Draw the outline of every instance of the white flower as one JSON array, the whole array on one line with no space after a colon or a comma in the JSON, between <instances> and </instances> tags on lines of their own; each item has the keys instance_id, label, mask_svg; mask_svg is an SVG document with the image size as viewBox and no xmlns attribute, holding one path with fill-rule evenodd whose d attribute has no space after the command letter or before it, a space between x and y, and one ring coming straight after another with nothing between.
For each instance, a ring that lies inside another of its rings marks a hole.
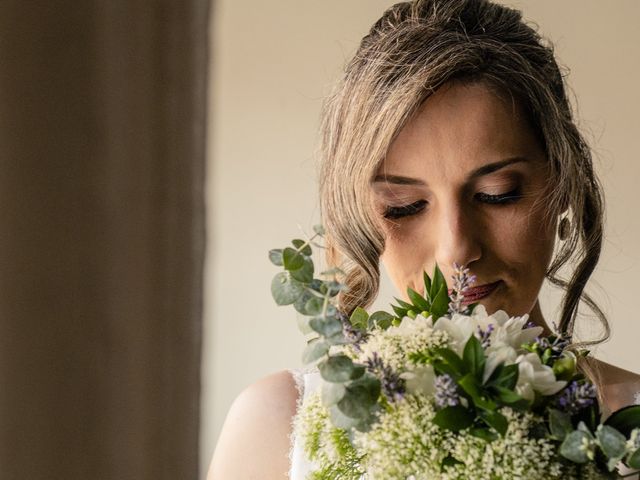
<instances>
[{"instance_id":1,"label":"white flower","mask_svg":"<svg viewBox=\"0 0 640 480\"><path fill-rule=\"evenodd\" d=\"M435 389L434 385L435 375L432 365L419 365L413 370L402 373L400 377L404 379L406 383L407 392L414 394L422 394L426 396L435 394Z\"/></svg>"},{"instance_id":2,"label":"white flower","mask_svg":"<svg viewBox=\"0 0 640 480\"><path fill-rule=\"evenodd\" d=\"M483 374L483 382L486 382L492 374L498 365L503 364L507 365L515 363L518 355L515 349L507 345L503 345L498 348L493 348L487 351L487 358Z\"/></svg>"},{"instance_id":3,"label":"white flower","mask_svg":"<svg viewBox=\"0 0 640 480\"><path fill-rule=\"evenodd\" d=\"M567 381L557 381L554 373L551 367L544 365L537 354L533 353L529 353L525 355L521 355L516 359L519 369L519 375L516 390L523 398L530 400L534 400L534 390L543 395L552 395L556 393L566 386Z\"/></svg>"}]
</instances>

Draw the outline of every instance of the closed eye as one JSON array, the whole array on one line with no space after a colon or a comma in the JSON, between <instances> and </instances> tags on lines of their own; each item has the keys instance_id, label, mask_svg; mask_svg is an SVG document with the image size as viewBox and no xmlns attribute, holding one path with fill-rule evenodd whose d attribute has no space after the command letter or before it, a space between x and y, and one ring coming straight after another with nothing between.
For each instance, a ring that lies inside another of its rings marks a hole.
<instances>
[{"instance_id":1,"label":"closed eye","mask_svg":"<svg viewBox=\"0 0 640 480\"><path fill-rule=\"evenodd\" d=\"M521 199L522 195L519 188L504 194L493 195L481 192L477 193L474 197L482 203L501 205L513 203Z\"/></svg>"},{"instance_id":2,"label":"closed eye","mask_svg":"<svg viewBox=\"0 0 640 480\"><path fill-rule=\"evenodd\" d=\"M385 210L383 216L388 219L397 219L408 216L418 213L424 209L428 202L424 200L420 200L411 204L403 206L388 206Z\"/></svg>"}]
</instances>

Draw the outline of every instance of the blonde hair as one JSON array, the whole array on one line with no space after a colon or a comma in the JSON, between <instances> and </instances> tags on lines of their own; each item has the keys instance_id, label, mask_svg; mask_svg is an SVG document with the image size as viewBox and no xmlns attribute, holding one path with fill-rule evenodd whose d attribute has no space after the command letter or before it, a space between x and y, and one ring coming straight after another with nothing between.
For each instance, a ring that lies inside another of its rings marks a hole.
<instances>
[{"instance_id":1,"label":"blonde hair","mask_svg":"<svg viewBox=\"0 0 640 480\"><path fill-rule=\"evenodd\" d=\"M520 104L546 153L549 164L549 178L556 180L546 204L548 214L556 216L563 212L570 219L572 228L567 239L561 243L547 271L547 280L565 289L558 329L566 335L572 335L580 301L584 301L602 322L604 333L602 338L584 344L601 342L609 337L609 325L603 313L583 290L598 261L602 244L603 206L601 188L593 170L590 148L576 127L565 91L564 80L554 57L553 47L523 20L519 11L484 0L416 0L396 4L388 9L362 40L358 50L346 66L344 74L323 105L320 129L320 196L322 220L326 228L327 260L331 266L340 266L345 272L344 281L349 289L339 297L339 308L348 315L357 306L368 307L376 297L379 287L379 258L386 245L380 222L371 205L371 182L395 137L424 101L447 81L481 82L497 92L507 93ZM559 278L558 271L567 263L574 267L568 279Z\"/></svg>"}]
</instances>

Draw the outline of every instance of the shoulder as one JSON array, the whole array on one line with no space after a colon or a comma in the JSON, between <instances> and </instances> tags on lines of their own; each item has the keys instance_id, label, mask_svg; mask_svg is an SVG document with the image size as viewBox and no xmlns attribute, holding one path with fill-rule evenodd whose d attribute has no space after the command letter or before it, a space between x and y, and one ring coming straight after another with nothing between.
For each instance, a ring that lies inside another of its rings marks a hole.
<instances>
[{"instance_id":1,"label":"shoulder","mask_svg":"<svg viewBox=\"0 0 640 480\"><path fill-rule=\"evenodd\" d=\"M263 479L288 479L291 424L296 411L298 393L295 381L290 372L285 370L268 376L247 387L234 401L227 416L219 438L208 475L208 480Z\"/></svg>"}]
</instances>

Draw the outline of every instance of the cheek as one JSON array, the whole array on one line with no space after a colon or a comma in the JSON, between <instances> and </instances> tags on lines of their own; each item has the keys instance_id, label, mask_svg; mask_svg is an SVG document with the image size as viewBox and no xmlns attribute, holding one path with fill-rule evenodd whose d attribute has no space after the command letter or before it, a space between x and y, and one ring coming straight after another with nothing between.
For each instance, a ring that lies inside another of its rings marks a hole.
<instances>
[{"instance_id":1,"label":"cheek","mask_svg":"<svg viewBox=\"0 0 640 480\"><path fill-rule=\"evenodd\" d=\"M385 248L380 258L387 272L393 283L400 292L404 292L407 285L411 285L416 278L422 278L422 269L428 269L432 262L431 255L431 242L425 229L420 227L420 221L404 223L395 228L385 227Z\"/></svg>"},{"instance_id":2,"label":"cheek","mask_svg":"<svg viewBox=\"0 0 640 480\"><path fill-rule=\"evenodd\" d=\"M552 256L555 240L555 229L547 220L543 213L527 212L503 217L501 221L496 221L494 225L501 223L500 228L502 232L498 237L499 241L495 243L499 249L501 260L508 266L517 269L520 276L535 277L541 282L547 269Z\"/></svg>"}]
</instances>

